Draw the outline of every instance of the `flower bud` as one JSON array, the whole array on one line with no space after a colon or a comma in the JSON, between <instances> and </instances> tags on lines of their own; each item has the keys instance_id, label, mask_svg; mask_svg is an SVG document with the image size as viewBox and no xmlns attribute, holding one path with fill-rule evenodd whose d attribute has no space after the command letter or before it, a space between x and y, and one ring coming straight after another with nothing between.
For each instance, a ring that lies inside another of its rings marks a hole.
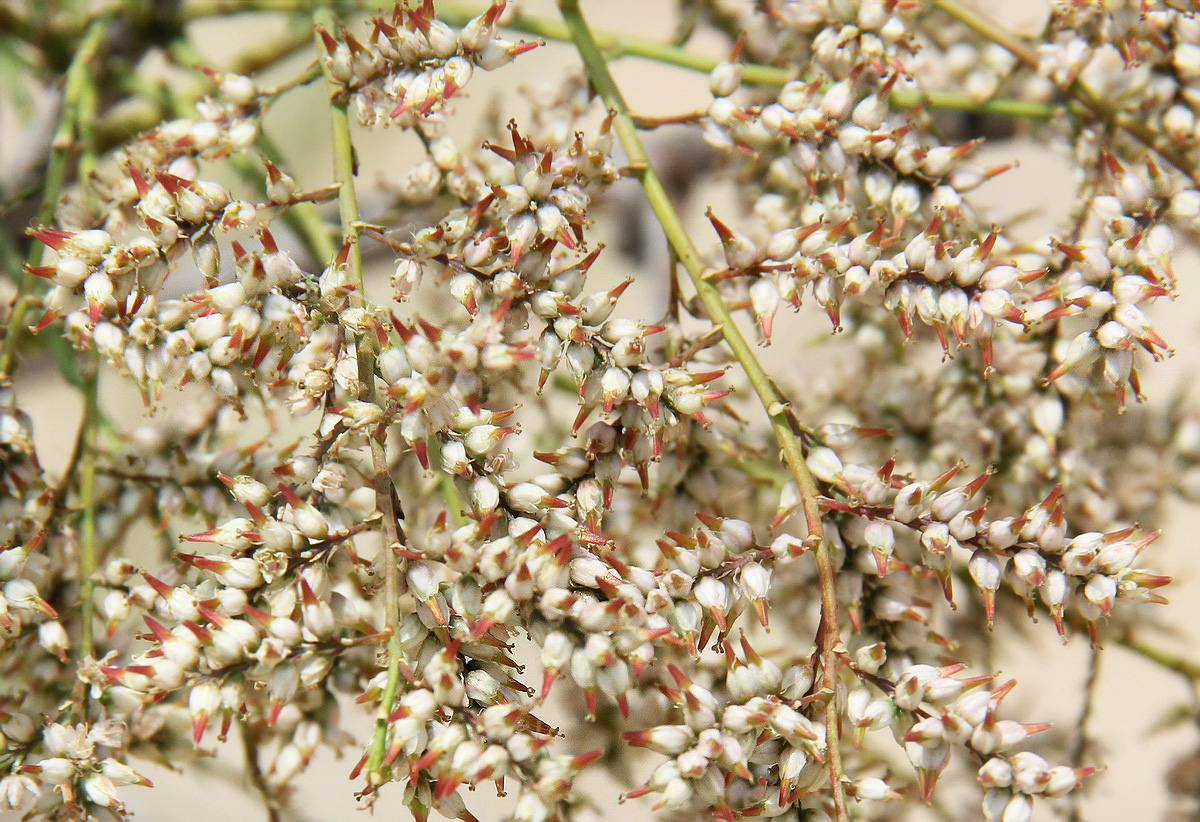
<instances>
[{"instance_id":1,"label":"flower bud","mask_svg":"<svg viewBox=\"0 0 1200 822\"><path fill-rule=\"evenodd\" d=\"M977 776L980 785L986 788L1002 788L1007 787L1012 783L1013 775L1013 769L1007 760L1000 757L991 757L978 769Z\"/></svg>"},{"instance_id":2,"label":"flower bud","mask_svg":"<svg viewBox=\"0 0 1200 822\"><path fill-rule=\"evenodd\" d=\"M709 82L710 91L714 97L727 97L735 92L741 84L742 74L742 68L740 63L724 61L715 66L710 73Z\"/></svg>"},{"instance_id":3,"label":"flower bud","mask_svg":"<svg viewBox=\"0 0 1200 822\"><path fill-rule=\"evenodd\" d=\"M809 469L817 479L829 483L834 483L839 479L843 466L841 461L832 449L824 447L818 447L810 450L806 460Z\"/></svg>"},{"instance_id":4,"label":"flower bud","mask_svg":"<svg viewBox=\"0 0 1200 822\"><path fill-rule=\"evenodd\" d=\"M879 576L886 576L888 561L894 551L895 541L895 535L893 529L883 520L871 520L864 529L864 540L874 556Z\"/></svg>"}]
</instances>

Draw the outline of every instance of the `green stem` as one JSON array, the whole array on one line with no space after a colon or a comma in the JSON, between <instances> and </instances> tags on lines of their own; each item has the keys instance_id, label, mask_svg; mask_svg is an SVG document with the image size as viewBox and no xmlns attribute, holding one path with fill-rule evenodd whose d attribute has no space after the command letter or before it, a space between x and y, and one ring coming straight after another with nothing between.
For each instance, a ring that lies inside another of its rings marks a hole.
<instances>
[{"instance_id":1,"label":"green stem","mask_svg":"<svg viewBox=\"0 0 1200 822\"><path fill-rule=\"evenodd\" d=\"M357 160L351 137L348 109L349 96L344 87L334 79L328 70L328 64L322 60L322 68L329 91L335 173L335 178L341 186L338 199L340 220L342 228L343 242L349 246L348 265L359 286L358 295L362 299L362 260L358 225L361 220L354 179L357 169ZM333 27L332 13L324 9L313 15L316 23L328 29ZM324 44L318 35L316 42L319 55L324 52Z\"/></svg>"},{"instance_id":2,"label":"green stem","mask_svg":"<svg viewBox=\"0 0 1200 822\"><path fill-rule=\"evenodd\" d=\"M7 196L0 200L0 213L4 212L13 207L40 194L44 187L43 181L39 180Z\"/></svg>"},{"instance_id":3,"label":"green stem","mask_svg":"<svg viewBox=\"0 0 1200 822\"><path fill-rule=\"evenodd\" d=\"M329 225L321 215L319 208L312 202L304 202L291 205L283 212L284 221L300 236L315 259L323 263L333 259L338 251ZM274 141L261 129L256 143L264 156L278 167L286 168L286 162L282 152ZM263 178L256 168L256 177L261 184Z\"/></svg>"},{"instance_id":4,"label":"green stem","mask_svg":"<svg viewBox=\"0 0 1200 822\"><path fill-rule=\"evenodd\" d=\"M259 43L243 52L239 53L225 71L246 75L257 73L270 68L306 48L312 39L307 25L287 31L282 35L263 43Z\"/></svg>"},{"instance_id":5,"label":"green stem","mask_svg":"<svg viewBox=\"0 0 1200 822\"><path fill-rule=\"evenodd\" d=\"M385 591L386 624L389 632L387 643L387 675L377 715L366 766L369 784L377 785L385 781L381 768L386 749L388 721L399 686L402 648L400 642L400 560L395 552L403 543L385 449L386 426L381 426L370 439L377 510L382 514L384 537L383 556ZM338 203L344 243L349 247L347 262L357 287L355 300L365 301L362 261L358 227L360 216L354 180L356 161L350 130L347 91L329 74L327 62L321 61L330 97L335 175L340 185ZM362 385L361 399L375 403L375 359L365 335L357 343L359 378ZM314 15L314 23L329 29L334 27L334 16L329 9L320 9ZM318 55L324 48L321 37L314 35Z\"/></svg>"},{"instance_id":6,"label":"green stem","mask_svg":"<svg viewBox=\"0 0 1200 822\"><path fill-rule=\"evenodd\" d=\"M210 17L246 12L295 12L313 9L313 0L185 0L180 16L185 22ZM337 3L338 8L353 9L378 9L395 5L389 0L379 0L376 2ZM321 12L315 10L314 15Z\"/></svg>"},{"instance_id":7,"label":"green stem","mask_svg":"<svg viewBox=\"0 0 1200 822\"><path fill-rule=\"evenodd\" d=\"M309 66L305 71L279 85L266 89L261 89L261 94L267 97L263 104L264 111L282 96L293 89L305 86L323 76L322 68L315 64Z\"/></svg>"},{"instance_id":8,"label":"green stem","mask_svg":"<svg viewBox=\"0 0 1200 822\"><path fill-rule=\"evenodd\" d=\"M910 108L922 105L933 108L1045 119L1062 113L1063 107L1019 100L999 98L981 101L965 93L924 91L903 89L892 91L888 101L897 108ZM597 30L592 30L594 41L610 60L624 56L636 56L705 73L709 72L725 59L696 53L675 45L648 38ZM572 38L569 27L560 21L519 15L502 24L507 28L551 40L571 42ZM742 63L742 81L749 85L781 86L796 76L791 69L748 63ZM447 4L438 8L438 17L451 25L461 26L481 12L480 8Z\"/></svg>"},{"instance_id":9,"label":"green stem","mask_svg":"<svg viewBox=\"0 0 1200 822\"><path fill-rule=\"evenodd\" d=\"M675 45L654 39L594 29L592 36L597 46L610 60L625 56L636 56L701 72L709 72L723 60L694 52ZM505 28L561 42L572 42L572 31L569 25L557 20L522 15L518 15L502 24ZM769 66L743 63L742 78L744 83L781 86L795 75L790 70ZM447 4L438 6L438 17L449 25L461 26L484 10L478 6Z\"/></svg>"},{"instance_id":10,"label":"green stem","mask_svg":"<svg viewBox=\"0 0 1200 822\"><path fill-rule=\"evenodd\" d=\"M337 252L330 229L314 203L296 203L282 210L283 220L297 235L318 264L323 264L333 259ZM266 185L263 169L246 154L236 154L228 158L232 168L240 177L255 186L258 191L266 193ZM164 88L160 94L147 94L160 99L172 116L186 117L193 111L200 94L190 95L178 94ZM264 107L264 113L271 102L287 91L305 84L315 77L321 77L321 67L314 65L295 78L273 89L263 92L268 95ZM261 127L256 144L264 156L277 166L287 168L282 152ZM181 42L171 51L177 61L200 65L200 53L189 43Z\"/></svg>"},{"instance_id":11,"label":"green stem","mask_svg":"<svg viewBox=\"0 0 1200 822\"><path fill-rule=\"evenodd\" d=\"M1145 121L1121 109L1094 91L1077 77L1065 89L1066 93L1087 107L1102 120L1124 130L1148 148L1160 155L1188 177L1195 184L1200 185L1200 175L1190 161L1163 135L1147 125ZM1037 70L1039 61L1036 49L1022 38L988 17L963 6L956 0L931 0L933 6L962 23L980 35L1006 49L1028 67Z\"/></svg>"},{"instance_id":12,"label":"green stem","mask_svg":"<svg viewBox=\"0 0 1200 822\"><path fill-rule=\"evenodd\" d=\"M137 106L124 105L110 109L98 123L98 146L102 152L127 141L141 132L149 130L174 115L176 108L156 84L138 74L121 80L126 93L142 104ZM270 47L253 49L234 58L224 70L239 74L250 74L266 70L294 54L292 39ZM312 66L297 76L277 86L262 90L264 112L281 96L292 89L305 85L321 77L320 67ZM206 77L203 82L193 83L182 89L176 84L174 94L191 112L195 104L211 87ZM201 63L198 52L182 39L171 46L170 52L175 62L184 67ZM0 210L6 209L18 196L14 194L0 203ZM310 41L306 31L302 42L307 45Z\"/></svg>"},{"instance_id":13,"label":"green stem","mask_svg":"<svg viewBox=\"0 0 1200 822\"><path fill-rule=\"evenodd\" d=\"M388 630L387 651L387 676L375 724L375 728L368 754L367 771L369 783L376 785L386 781L380 771L387 743L388 716L392 710L399 686L402 649L399 635L400 621L400 601L399 579L401 561L395 551L403 546L403 535L400 530L392 484L387 464L384 442L386 427L381 425L379 431L370 439L377 507L382 515L385 543L382 549L384 561L386 622ZM374 357L363 350L359 358L360 378L365 386L374 380Z\"/></svg>"},{"instance_id":14,"label":"green stem","mask_svg":"<svg viewBox=\"0 0 1200 822\"><path fill-rule=\"evenodd\" d=\"M460 527L468 522L463 512L467 509L455 480L455 476L441 467L441 447L440 442L435 448L430 450L430 461L438 473L437 488L447 508L451 523L454 528Z\"/></svg>"},{"instance_id":15,"label":"green stem","mask_svg":"<svg viewBox=\"0 0 1200 822\"><path fill-rule=\"evenodd\" d=\"M706 278L707 267L672 203L646 152L622 94L611 76L604 56L581 13L578 0L559 0L560 9L594 88L612 112L614 129L672 248L687 271L714 326L718 327L767 413L783 457L801 493L808 531L816 555L821 592L821 615L820 646L825 704L827 754L836 821L847 822L848 818L839 740L840 713L837 702L839 655L841 645L836 588L836 571L829 543L824 539L817 484L806 464L804 452L789 423L786 403L736 324L717 287Z\"/></svg>"},{"instance_id":16,"label":"green stem","mask_svg":"<svg viewBox=\"0 0 1200 822\"><path fill-rule=\"evenodd\" d=\"M981 14L962 6L955 0L931 0L931 4L945 13L953 17L977 33L1007 50L1028 66L1036 69L1039 61L1036 50L1018 35L1003 28L1000 24Z\"/></svg>"},{"instance_id":17,"label":"green stem","mask_svg":"<svg viewBox=\"0 0 1200 822\"><path fill-rule=\"evenodd\" d=\"M80 98L76 128L80 150L77 175L81 182L95 174L97 167L97 145L95 125L97 118L99 105L98 92L93 82L84 84Z\"/></svg>"},{"instance_id":18,"label":"green stem","mask_svg":"<svg viewBox=\"0 0 1200 822\"><path fill-rule=\"evenodd\" d=\"M95 657L93 629L93 575L97 566L95 485L101 417L99 405L99 361L96 352L83 353L81 360L67 354L63 361L76 366L81 379L81 391L84 403L80 443L80 493L83 512L82 516L78 570L80 582L81 612L81 654L83 658ZM76 130L80 149L77 176L82 182L95 173L97 164L95 123L99 102L97 88L93 82L82 83L77 110ZM67 339L55 334L55 340L60 350L67 346Z\"/></svg>"},{"instance_id":19,"label":"green stem","mask_svg":"<svg viewBox=\"0 0 1200 822\"><path fill-rule=\"evenodd\" d=\"M1049 119L1065 112L1062 106L1005 98L995 98L981 101L965 93L899 89L890 93L889 102L897 108L910 108L922 105L934 109L954 110L1038 119ZM695 71L708 73L723 60L654 39L601 30L593 30L593 39L609 59L634 56ZM189 0L183 13L189 18L245 10L297 11L307 8L307 0L269 0L238 6L225 0ZM507 29L556 41L572 42L569 26L557 20L519 14L501 24ZM781 86L796 76L791 69L749 63L742 63L742 81L749 85ZM461 26L484 11L481 5L446 2L437 5L438 18L450 25ZM367 0L353 5L361 9L379 8L388 4Z\"/></svg>"},{"instance_id":20,"label":"green stem","mask_svg":"<svg viewBox=\"0 0 1200 822\"><path fill-rule=\"evenodd\" d=\"M44 177L41 203L34 221L39 225L46 225L52 220L66 180L81 109L94 76L96 56L109 23L109 15L104 15L95 19L88 27L66 74L61 114L51 145L51 150ZM12 307L0 344L0 379L8 378L10 372L17 342L38 279L28 268L21 277L17 298ZM45 247L36 241L31 244L26 260L27 266L33 267L41 263Z\"/></svg>"},{"instance_id":21,"label":"green stem","mask_svg":"<svg viewBox=\"0 0 1200 822\"><path fill-rule=\"evenodd\" d=\"M923 105L934 110L947 110L1035 119L1049 119L1063 114L1066 110L1063 106L1006 98L993 98L981 101L966 93L934 91L924 91L916 89L895 89L889 94L888 103L895 108L913 108Z\"/></svg>"},{"instance_id":22,"label":"green stem","mask_svg":"<svg viewBox=\"0 0 1200 822\"><path fill-rule=\"evenodd\" d=\"M232 74L250 75L267 70L289 58L311 44L311 35L306 26L304 30L288 32L277 41L258 45L238 54L219 71ZM190 41L180 40L171 45L169 53L173 61L181 67L199 70L206 62L199 50ZM271 99L291 89L314 81L322 76L320 67L313 65L296 77L269 91ZM207 79L192 95L196 99L187 101L192 105L207 91L208 83Z\"/></svg>"},{"instance_id":23,"label":"green stem","mask_svg":"<svg viewBox=\"0 0 1200 822\"><path fill-rule=\"evenodd\" d=\"M78 568L80 584L81 625L80 658L94 657L93 612L93 576L97 563L96 540L96 505L95 490L100 414L98 399L99 382L96 357L87 356L83 370L83 385L84 407L80 445L80 502L83 510L81 523Z\"/></svg>"},{"instance_id":24,"label":"green stem","mask_svg":"<svg viewBox=\"0 0 1200 822\"><path fill-rule=\"evenodd\" d=\"M1125 638L1119 637L1115 640L1119 645L1160 666L1176 673L1194 682L1200 681L1200 663L1175 654L1140 640L1131 637Z\"/></svg>"}]
</instances>

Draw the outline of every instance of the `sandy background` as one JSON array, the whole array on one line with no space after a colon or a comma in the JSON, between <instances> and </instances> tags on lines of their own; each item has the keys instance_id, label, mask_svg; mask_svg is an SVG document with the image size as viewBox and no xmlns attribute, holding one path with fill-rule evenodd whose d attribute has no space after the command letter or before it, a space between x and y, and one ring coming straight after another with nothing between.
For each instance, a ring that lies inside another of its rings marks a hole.
<instances>
[{"instance_id":1,"label":"sandy background","mask_svg":"<svg viewBox=\"0 0 1200 822\"><path fill-rule=\"evenodd\" d=\"M1096 755L1111 771L1092 782L1083 805L1086 821L1166 819L1170 804L1164 774L1176 760L1197 747L1192 725L1150 733L1174 707L1188 704L1193 693L1186 682L1113 645L1103 655L1092 726ZM1088 673L1088 647L1079 638L1064 648L1047 622L1020 639L1001 643L995 666L1021 683L1007 704L1010 716L1055 721L1060 730L1070 733L1079 710L1078 694ZM127 789L129 808L143 820L259 819L264 815L241 775L240 750L231 742L202 773L173 774L155 765L143 769L159 786L154 790ZM1064 161L1033 140L1000 142L987 148L987 162L1019 161L1019 167L982 187L972 198L994 211L996 218L1040 206L1041 215L1023 224L1019 233L1044 233L1075 196ZM1191 536L1200 524L1195 508L1172 502L1164 526L1166 534L1146 555L1147 564L1176 577L1167 593L1174 604L1156 613L1173 635L1162 640L1162 646L1200 660L1194 625L1200 614L1200 560ZM315 86L291 95L272 111L267 128L289 157L301 185L317 187L330 181L328 124L320 111L322 90ZM1175 264L1184 293L1177 303L1156 305L1156 327L1182 354L1145 372L1151 402L1165 402L1178 382L1195 379L1200 341L1197 293L1186 290L1200 271L1194 249L1187 250ZM661 114L690 111L708 104L705 76L628 57L613 70L634 111ZM64 464L68 442L61 432L75 429L78 398L59 383L50 363L32 363L20 375L23 403L36 419L38 444L50 467ZM463 138L473 135L484 107L496 96L533 77L544 77L575 64L573 48L552 44L524 57L508 70L494 74L477 73L451 130ZM352 784L345 779L358 752L339 759L322 750L305 776L297 781L295 819L335 820L356 818ZM673 29L674 3L627 0L595 0L585 5L594 26L666 39ZM356 136L363 163L362 195L369 216L378 179L416 155L416 139L392 130ZM193 41L217 66L249 42L265 39L282 28L272 15L257 15L226 23L196 25ZM640 800L616 810L615 795L624 788L598 777L588 781L608 818L648 819L650 801ZM704 206L728 201L721 185L700 184L685 208L697 238L711 237L703 216ZM778 343L767 355L778 363L794 362L787 334L797 341L814 333L805 318L780 314ZM641 309L648 320L658 311L657 284L643 279L622 300L621 311ZM1046 8L1034 0L1002 10L1012 25L1034 31ZM135 395L108 379L103 400L108 408L141 408ZM381 819L407 818L395 785L376 806ZM500 808L488 804L489 790L464 797L482 822L495 817ZM307 54L270 75L281 80L303 69ZM720 55L720 42L700 35L691 47ZM974 802L954 810L951 819L981 818ZM552 1L523 3L531 13L555 15ZM620 257L605 254L610 277L619 273ZM1053 818L1044 805L1036 818ZM365 730L365 720L351 731Z\"/></svg>"}]
</instances>

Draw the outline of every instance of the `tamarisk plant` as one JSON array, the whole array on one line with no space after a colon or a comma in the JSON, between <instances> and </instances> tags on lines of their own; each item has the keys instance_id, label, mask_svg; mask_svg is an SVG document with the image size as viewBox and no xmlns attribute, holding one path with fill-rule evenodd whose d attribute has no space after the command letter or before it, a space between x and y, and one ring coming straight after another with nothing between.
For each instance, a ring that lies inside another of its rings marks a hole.
<instances>
[{"instance_id":1,"label":"tamarisk plant","mask_svg":"<svg viewBox=\"0 0 1200 822\"><path fill-rule=\"evenodd\" d=\"M58 128L37 183L4 206L39 197L23 267L8 242L5 267L16 277L0 349L0 509L0 803L39 819L123 818L124 786L145 785L138 759L183 763L231 734L242 738L250 774L273 819L319 746L356 751L351 775L364 802L394 790L416 817L475 818L463 790L494 784L520 822L574 819L591 812L573 783L581 772L648 749L623 797L669 813L804 820L889 818L938 800L938 780L953 760L975 775L984 819L1021 822L1063 804L1103 763L1029 745L1049 724L1012 715L1004 701L1015 685L986 666L986 637L1045 615L1040 629L1150 651L1138 626L1168 580L1143 558L1164 496L1192 489L1200 420L1186 403L1145 407L1137 369L1172 352L1148 319L1149 304L1174 294L1177 237L1190 238L1200 211L1200 19L1182 3L1055 4L1040 43L1027 41L953 0L684 2L686 14L731 40L724 60L672 44L590 29L577 0L560 0L560 19L522 16L516 8L419 3L308 12L309 2L183 0L157 28L135 2L52 24L31 9L0 12L3 47L51 73L57 38L79 43L65 68ZM1005 169L977 163L978 133L947 141L946 130L1001 119L1036 130L1074 164L1079 200L1052 236L1024 241L979 216L969 192ZM202 98L114 83L131 49L161 45L180 67L196 63L180 33L188 20L264 7L288 16L296 29L238 71L209 70ZM666 315L650 324L620 302L629 281L596 283L619 255L601 250L608 188L625 177L638 182L670 252ZM499 71L549 39L573 42L579 59L539 93L534 111L479 145L455 142L444 127L476 73ZM743 212L707 213L714 235L691 237L641 135L668 122L698 131L736 184ZM15 376L44 349L56 352L84 407L74 455L62 477L43 470ZM334 142L328 186L304 191L260 126L277 98L310 83L323 83ZM620 52L709 72L708 109L662 119L631 113L607 63ZM808 300L821 308L855 364L833 378L796 366L768 374L758 352L786 332L778 312ZM391 171L392 201L364 218L355 189L357 127L413 131L426 149L419 165ZM146 419L126 428L98 402L99 379L131 381L145 401ZM581 751L544 717L551 693L599 729L604 748ZM307 47L316 60L297 78L270 88L250 74ZM1126 461L1136 451L1171 471L1170 483L1130 480ZM355 704L374 718L367 739L350 737L338 717ZM133 123L111 95L156 106L156 124ZM364 250L389 259L386 286L364 271ZM187 408L170 410L178 386L189 390Z\"/></svg>"}]
</instances>

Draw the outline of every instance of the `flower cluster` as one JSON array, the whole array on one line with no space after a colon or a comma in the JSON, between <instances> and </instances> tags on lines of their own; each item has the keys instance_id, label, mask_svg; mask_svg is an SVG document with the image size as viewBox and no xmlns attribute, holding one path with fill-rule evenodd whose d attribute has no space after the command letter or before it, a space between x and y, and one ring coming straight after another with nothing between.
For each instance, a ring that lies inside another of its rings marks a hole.
<instances>
[{"instance_id":1,"label":"flower cluster","mask_svg":"<svg viewBox=\"0 0 1200 822\"><path fill-rule=\"evenodd\" d=\"M118 787L149 784L126 761L143 757L182 764L237 734L256 790L276 810L320 747L350 748L362 800L395 789L415 817L475 818L468 792L512 785L514 821L576 819L587 800L575 783L583 771L648 750L662 757L621 794L672 812L789 819L893 818L898 802L932 801L955 752L975 770L987 820L1026 822L1036 802L1062 800L1098 769L1000 709L1016 682L963 673L992 631L1047 614L1061 636L1128 637L1169 578L1142 566L1168 490L1195 497L1200 413L1184 402L1165 412L1144 405L1138 367L1173 352L1148 319L1155 301L1176 294L1176 247L1200 214L1195 157L1200 28L1184 11L1062 6L1039 49L996 35L952 1L714 4L712 25L742 34L715 66L675 46L644 52L709 70L710 105L686 118L736 180L743 215L706 214L718 241L707 254L690 240L647 151L575 1L562 0L563 18L587 69L529 89L535 110L468 145L444 127L475 69L498 70L536 45L507 32L566 37L556 25L515 15L499 0L469 15L424 1L344 27L317 13L317 67L272 90L239 73L209 72L216 89L194 111L88 158L47 224L36 223L21 305L42 311L32 330L78 369L86 410L65 476L43 469L12 385L0 390L0 803L47 818L123 818ZM1008 169L975 160L985 128L951 139L944 108L1057 119L1044 128L1080 169L1079 209L1047 236L1024 237L976 209L970 192ZM274 100L321 76L334 119L335 178L304 192L261 129ZM655 279L601 243L623 177L641 182L671 245L664 316L647 319L626 293ZM848 366L831 375L767 373L732 313L745 311L763 345L795 338L778 311L810 296L844 340ZM387 168L381 212L360 216L350 107L361 126L414 130L424 155L408 169ZM126 378L141 394L147 418L131 425L98 400L97 375ZM566 701L600 741L586 752L544 719L550 699ZM351 700L375 718L367 739L353 738L340 719ZM22 330L15 305L0 356L7 370ZM340 246L316 204L339 199Z\"/></svg>"},{"instance_id":2,"label":"flower cluster","mask_svg":"<svg viewBox=\"0 0 1200 822\"><path fill-rule=\"evenodd\" d=\"M127 765L110 757L98 758L96 747L120 747L122 730L112 725L97 725L87 728L83 725L73 727L50 723L43 731L42 750L47 756L36 764L23 766L22 774L5 777L7 800L12 806L21 806L23 793L29 792L37 796L43 786L50 787L57 796L42 809L53 807L59 802L78 813L82 801L93 806L123 812L123 807L116 794L116 788L134 784L148 786L152 784ZM36 775L33 780L27 774Z\"/></svg>"},{"instance_id":3,"label":"flower cluster","mask_svg":"<svg viewBox=\"0 0 1200 822\"><path fill-rule=\"evenodd\" d=\"M1088 386L1111 390L1123 406L1128 387L1139 393L1134 351L1143 349L1156 358L1171 352L1168 343L1151 327L1143 308L1155 298L1170 295L1175 279L1169 262L1176 246L1171 217L1187 210L1196 193L1188 181L1171 177L1150 158L1130 169L1108 151L1092 144L1081 165L1100 165L1100 181L1089 197L1092 215L1102 229L1098 236L1070 242L1051 236L1034 249L1017 254L1012 240L984 223L962 196L1009 167L985 167L968 162L978 140L951 145L929 144L909 112L892 106L892 95L912 88L915 75L904 69L917 47L903 16L887 16L883 4L864 4L856 20L822 29L813 39L815 79L788 81L770 102L738 103L738 64L725 61L712 70L711 85L715 96L704 122L706 136L717 148L751 148L757 175L766 181L753 203L759 237L739 233L709 214L724 248L726 269L718 273L733 304L748 304L765 341L769 341L775 313L783 301L798 308L807 287L838 330L846 301L887 309L908 338L917 324L933 328L947 357L969 343L979 347L984 368L992 370L995 344L1049 327L1060 340L1044 378L1051 383L1072 372L1088 370Z\"/></svg>"},{"instance_id":4,"label":"flower cluster","mask_svg":"<svg viewBox=\"0 0 1200 822\"><path fill-rule=\"evenodd\" d=\"M467 85L476 67L489 72L502 67L521 54L538 46L540 42L512 41L497 35L497 24L508 0L495 0L487 10L457 31L436 17L433 0L424 0L416 10L397 5L391 15L372 18L372 32L364 44L349 31L339 39L323 28L319 30L326 49L330 74L337 82L355 93L360 121L365 125L394 125L409 129L424 121L441 117L448 101Z\"/></svg>"}]
</instances>

